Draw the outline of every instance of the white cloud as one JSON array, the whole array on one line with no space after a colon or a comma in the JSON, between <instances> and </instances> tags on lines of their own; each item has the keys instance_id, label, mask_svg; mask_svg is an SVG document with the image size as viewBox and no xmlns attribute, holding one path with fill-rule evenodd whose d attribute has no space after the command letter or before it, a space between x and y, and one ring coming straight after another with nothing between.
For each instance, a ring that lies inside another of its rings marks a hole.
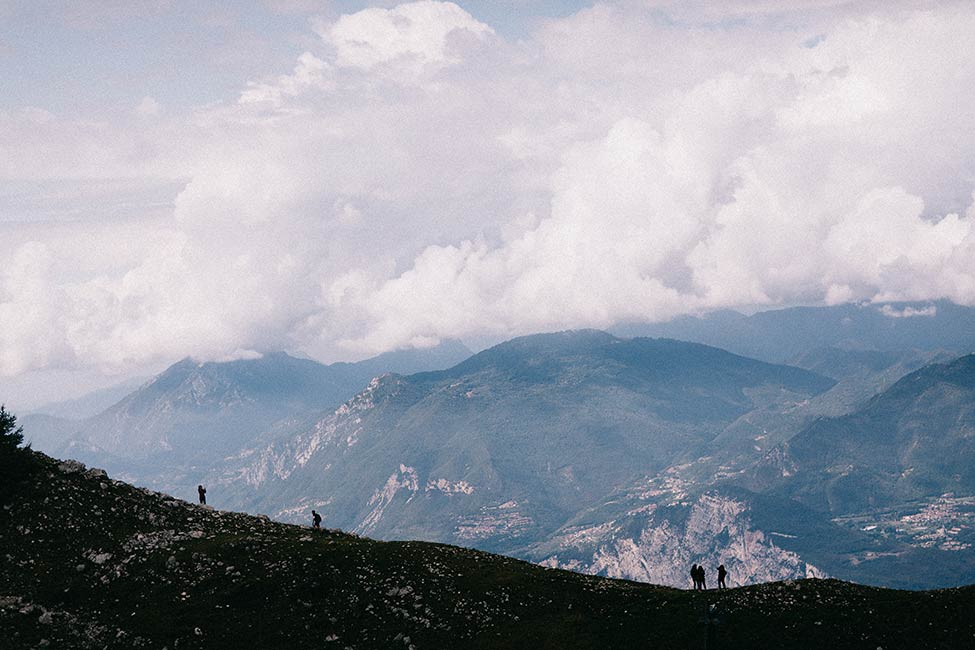
<instances>
[{"instance_id":1,"label":"white cloud","mask_svg":"<svg viewBox=\"0 0 975 650\"><path fill-rule=\"evenodd\" d=\"M415 69L431 64L460 63L458 53L451 51L450 37L469 35L475 38L494 33L491 28L477 21L468 13L452 2L421 1L398 5L391 9L371 8L349 15L343 16L333 24L320 26L319 31L323 38L335 47L337 65L366 69L382 64L396 63Z\"/></svg>"},{"instance_id":2,"label":"white cloud","mask_svg":"<svg viewBox=\"0 0 975 650\"><path fill-rule=\"evenodd\" d=\"M890 305L883 305L880 310L880 313L891 318L933 317L937 315L937 307L934 305L922 308L915 308L908 305L902 309L896 309Z\"/></svg>"},{"instance_id":3,"label":"white cloud","mask_svg":"<svg viewBox=\"0 0 975 650\"><path fill-rule=\"evenodd\" d=\"M333 88L334 84L330 76L331 66L327 63L309 52L305 52L299 57L292 74L280 76L274 83L251 82L238 100L242 104L268 102L275 107L280 107L286 99L295 97L311 89L327 90Z\"/></svg>"},{"instance_id":4,"label":"white cloud","mask_svg":"<svg viewBox=\"0 0 975 650\"><path fill-rule=\"evenodd\" d=\"M183 180L165 218L139 204L127 220L88 217L73 223L17 223L0 244L0 254L11 261L0 276L0 373L95 364L116 369L185 356L220 358L274 348L301 349L325 360L358 356L442 337L493 336L670 316L717 307L798 302L948 298L975 305L975 113L975 73L964 45L975 35L975 14L970 5L933 5L922 11L859 3L836 8L812 0L795 5L743 2L716 16L711 3L663 7L680 19L667 22L638 3L600 4L562 20L548 21L522 42L506 42L455 4L426 2L365 10L317 27L327 43L308 47L289 72L248 84L237 97L184 114L169 106L152 119L83 120L35 110L0 113L0 189L79 178L85 182ZM804 26L787 29L776 15Z\"/></svg>"},{"instance_id":5,"label":"white cloud","mask_svg":"<svg viewBox=\"0 0 975 650\"><path fill-rule=\"evenodd\" d=\"M956 80L971 75L953 50L932 58L940 43L957 41L975 28L971 15L948 14L935 20L926 12L843 22L815 47L791 47L772 65L761 59L742 73L715 74L692 87L658 121L660 132L627 119L619 121L598 144L567 157L554 185L551 216L523 238L495 250L479 245L427 249L410 271L363 298L374 310L367 322L375 323L360 340L368 350L406 341L412 332L433 333L441 326L455 335L469 335L491 329L500 334L570 325L604 325L620 319L657 319L704 308L817 300L950 298L971 304L974 263L964 255L975 243L970 217L925 218L922 198L890 182L910 183L915 193L941 189L927 183L932 162L950 175L947 165L971 169L971 157L946 140L932 142L916 121L922 111L954 125L947 128L970 144L969 118L955 92L969 93ZM910 142L921 152L941 147L953 149L940 160L909 158ZM886 156L893 132L901 141L895 161ZM935 73L919 75L918 55ZM958 190L967 192L973 176L966 175ZM603 14L620 29L614 10ZM643 144L645 155L632 156Z\"/></svg>"},{"instance_id":6,"label":"white cloud","mask_svg":"<svg viewBox=\"0 0 975 650\"><path fill-rule=\"evenodd\" d=\"M157 116L161 110L161 106L157 100L150 96L146 96L135 106L135 111L139 116L148 117Z\"/></svg>"}]
</instances>

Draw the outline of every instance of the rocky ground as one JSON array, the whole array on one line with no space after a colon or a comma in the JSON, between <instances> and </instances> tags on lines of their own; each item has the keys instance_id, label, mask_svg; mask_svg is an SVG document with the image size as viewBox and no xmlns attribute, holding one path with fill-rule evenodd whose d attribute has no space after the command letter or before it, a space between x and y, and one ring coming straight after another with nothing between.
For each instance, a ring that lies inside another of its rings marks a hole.
<instances>
[{"instance_id":1,"label":"rocky ground","mask_svg":"<svg viewBox=\"0 0 975 650\"><path fill-rule=\"evenodd\" d=\"M378 542L334 531L320 532L242 514L215 511L112 480L101 471L25 451L23 460L33 467L26 483L0 486L0 634L2 648L238 648L246 644L256 648L760 648L960 648L975 645L975 587L924 592L883 590L830 580L801 580L702 593L575 574L456 547L423 543Z\"/></svg>"}]
</instances>

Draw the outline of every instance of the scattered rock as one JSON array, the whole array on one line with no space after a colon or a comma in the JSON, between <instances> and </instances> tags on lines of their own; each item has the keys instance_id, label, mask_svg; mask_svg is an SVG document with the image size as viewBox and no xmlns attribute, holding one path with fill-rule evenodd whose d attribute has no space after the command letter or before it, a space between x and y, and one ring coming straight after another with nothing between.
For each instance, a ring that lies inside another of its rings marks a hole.
<instances>
[{"instance_id":1,"label":"scattered rock","mask_svg":"<svg viewBox=\"0 0 975 650\"><path fill-rule=\"evenodd\" d=\"M82 463L75 460L66 460L59 463L58 468L61 472L69 474L83 472L88 468Z\"/></svg>"}]
</instances>

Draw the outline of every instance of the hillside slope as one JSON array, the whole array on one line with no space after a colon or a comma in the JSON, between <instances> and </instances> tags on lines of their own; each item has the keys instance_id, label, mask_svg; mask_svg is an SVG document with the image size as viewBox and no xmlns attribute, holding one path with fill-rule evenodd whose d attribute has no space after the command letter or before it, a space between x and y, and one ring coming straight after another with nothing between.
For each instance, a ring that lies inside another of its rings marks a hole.
<instances>
[{"instance_id":1,"label":"hillside slope","mask_svg":"<svg viewBox=\"0 0 975 650\"><path fill-rule=\"evenodd\" d=\"M25 451L33 473L22 485L5 484L0 502L0 628L5 648L238 648L244 644L260 648L332 647L341 648L675 648L704 647L710 629L714 648L958 648L975 637L975 621L969 614L975 601L975 587L922 593L868 588L836 581L806 580L705 593L677 590L552 570L484 553L435 544L376 542L332 531L319 533L246 515L209 510L112 480L99 471Z\"/></svg>"}]
</instances>

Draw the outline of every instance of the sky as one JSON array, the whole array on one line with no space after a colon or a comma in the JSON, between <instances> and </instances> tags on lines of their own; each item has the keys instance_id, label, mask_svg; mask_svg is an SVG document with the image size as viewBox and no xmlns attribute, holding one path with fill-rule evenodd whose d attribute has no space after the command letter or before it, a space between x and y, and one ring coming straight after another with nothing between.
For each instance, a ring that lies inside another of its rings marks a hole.
<instances>
[{"instance_id":1,"label":"sky","mask_svg":"<svg viewBox=\"0 0 975 650\"><path fill-rule=\"evenodd\" d=\"M966 1L690 0L407 2L296 0L203 3L178 0L0 0L0 336L0 399L27 407L158 370L185 356L218 361L281 348L326 362L362 358L395 348L432 345L441 339L498 340L533 332L659 320L716 309L943 298L975 305L975 45L975 4Z\"/></svg>"}]
</instances>

